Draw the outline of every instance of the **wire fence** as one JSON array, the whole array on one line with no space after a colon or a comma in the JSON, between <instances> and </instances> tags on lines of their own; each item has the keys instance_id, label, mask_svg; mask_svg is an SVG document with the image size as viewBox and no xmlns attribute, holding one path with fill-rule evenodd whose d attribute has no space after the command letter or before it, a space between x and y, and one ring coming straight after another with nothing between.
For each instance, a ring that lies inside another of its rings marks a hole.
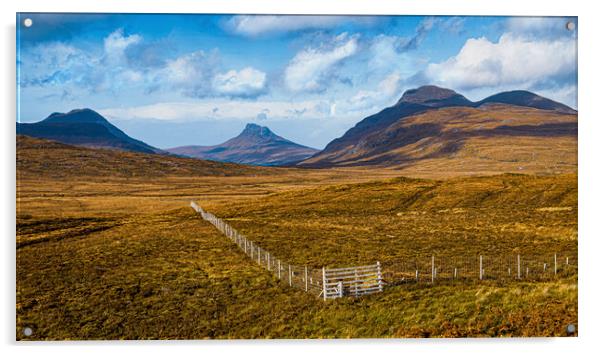
<instances>
[{"instance_id":1,"label":"wire fence","mask_svg":"<svg viewBox=\"0 0 602 354\"><path fill-rule=\"evenodd\" d=\"M548 280L556 278L577 275L577 262L576 255L568 256L564 254L553 253L548 255L527 255L515 254L506 256L500 255L490 255L484 254L471 257L462 256L454 257L418 257L413 260L401 260L397 262L389 262L383 265L383 279L390 285L408 282L428 282L480 280L512 281L519 280L531 280L535 281Z\"/></svg>"},{"instance_id":2,"label":"wire fence","mask_svg":"<svg viewBox=\"0 0 602 354\"><path fill-rule=\"evenodd\" d=\"M195 203L191 202L191 207L205 220L210 222L220 231L235 243L248 256L260 266L273 273L283 282L292 287L300 288L309 293L313 293L326 299L347 296L359 296L382 291L384 282L382 280L381 270L379 261L375 265L346 268L329 269L325 268L317 269L306 266L300 266L285 262L275 257L268 251L248 239L227 223L210 213L205 211Z\"/></svg>"},{"instance_id":3,"label":"wire fence","mask_svg":"<svg viewBox=\"0 0 602 354\"><path fill-rule=\"evenodd\" d=\"M488 280L505 281L530 280L537 281L577 275L577 254L526 255L516 254L506 256L481 254L470 257L465 256L449 257L425 256L397 261L389 261L381 267L380 263L347 268L324 268L319 269L291 264L277 258L254 242L248 239L227 223L213 214L205 211L192 201L191 206L205 220L209 222L236 244L248 256L260 266L271 272L284 283L321 297L325 299L346 296L360 296L382 291L383 287L407 283L432 283L450 281L483 281Z\"/></svg>"}]
</instances>

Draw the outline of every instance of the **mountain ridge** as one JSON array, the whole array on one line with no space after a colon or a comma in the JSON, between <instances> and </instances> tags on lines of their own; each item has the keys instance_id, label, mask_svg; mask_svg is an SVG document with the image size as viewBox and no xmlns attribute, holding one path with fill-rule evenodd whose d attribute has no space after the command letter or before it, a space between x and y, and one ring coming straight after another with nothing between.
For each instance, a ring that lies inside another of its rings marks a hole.
<instances>
[{"instance_id":1,"label":"mountain ridge","mask_svg":"<svg viewBox=\"0 0 602 354\"><path fill-rule=\"evenodd\" d=\"M74 109L66 113L53 113L41 121L33 123L17 123L17 134L25 135L37 138L52 140L67 144L87 147L109 149L156 154L165 154L165 152L159 149L131 137L111 123L101 115L93 110L88 108Z\"/></svg>"},{"instance_id":2,"label":"mountain ridge","mask_svg":"<svg viewBox=\"0 0 602 354\"><path fill-rule=\"evenodd\" d=\"M549 134L576 137L576 111L565 105L527 91L518 90L498 93L476 102L471 101L455 91L431 85L405 91L396 104L363 119L342 136L333 140L320 152L297 164L302 167L325 167L375 165L406 165L417 159L438 156L450 156L459 150L468 139L475 139L478 134L483 138L499 139L502 135L541 136L535 127L539 126ZM438 146L432 155L424 155L416 151L405 151L403 147L408 147L422 143L422 150ZM450 128L452 120L454 125L462 126L463 135ZM471 124L476 127L489 126L491 131L472 129ZM526 127L522 127L514 121L523 119ZM506 112L514 112L515 117L508 117ZM556 124L558 120L562 121L561 125Z\"/></svg>"}]
</instances>

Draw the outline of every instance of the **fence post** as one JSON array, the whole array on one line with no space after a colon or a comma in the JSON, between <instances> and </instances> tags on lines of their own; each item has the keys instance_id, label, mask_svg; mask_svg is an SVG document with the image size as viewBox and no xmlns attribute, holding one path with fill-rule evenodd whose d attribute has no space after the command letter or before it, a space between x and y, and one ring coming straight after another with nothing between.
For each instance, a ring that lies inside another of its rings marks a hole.
<instances>
[{"instance_id":1,"label":"fence post","mask_svg":"<svg viewBox=\"0 0 602 354\"><path fill-rule=\"evenodd\" d=\"M261 249L262 248L258 247L258 264L261 265Z\"/></svg>"},{"instance_id":2,"label":"fence post","mask_svg":"<svg viewBox=\"0 0 602 354\"><path fill-rule=\"evenodd\" d=\"M355 293L354 296L357 297L358 295L358 280L357 267L354 271L354 289Z\"/></svg>"},{"instance_id":3,"label":"fence post","mask_svg":"<svg viewBox=\"0 0 602 354\"><path fill-rule=\"evenodd\" d=\"M555 252L554 257L554 275L558 274L557 273L557 255Z\"/></svg>"},{"instance_id":4,"label":"fence post","mask_svg":"<svg viewBox=\"0 0 602 354\"><path fill-rule=\"evenodd\" d=\"M483 264L483 258L481 254L479 257L479 279L482 280L483 278L483 267L482 262Z\"/></svg>"},{"instance_id":5,"label":"fence post","mask_svg":"<svg viewBox=\"0 0 602 354\"><path fill-rule=\"evenodd\" d=\"M343 285L342 281L339 281L337 286L339 295L338 297L341 298L343 297Z\"/></svg>"},{"instance_id":6,"label":"fence post","mask_svg":"<svg viewBox=\"0 0 602 354\"><path fill-rule=\"evenodd\" d=\"M381 270L381 266L379 261L377 261L377 271L378 283L379 291L381 292L383 291L382 278ZM357 273L357 270L356 271Z\"/></svg>"},{"instance_id":7,"label":"fence post","mask_svg":"<svg viewBox=\"0 0 602 354\"><path fill-rule=\"evenodd\" d=\"M254 247L252 242L250 242L250 256L252 260L254 257Z\"/></svg>"},{"instance_id":8,"label":"fence post","mask_svg":"<svg viewBox=\"0 0 602 354\"><path fill-rule=\"evenodd\" d=\"M432 281L430 282L434 283L435 275L434 261L435 257L433 256L432 255L431 269Z\"/></svg>"},{"instance_id":9,"label":"fence post","mask_svg":"<svg viewBox=\"0 0 602 354\"><path fill-rule=\"evenodd\" d=\"M457 277L457 268L454 268L454 279L458 278Z\"/></svg>"},{"instance_id":10,"label":"fence post","mask_svg":"<svg viewBox=\"0 0 602 354\"><path fill-rule=\"evenodd\" d=\"M281 279L281 262L282 261L278 260L278 278Z\"/></svg>"},{"instance_id":11,"label":"fence post","mask_svg":"<svg viewBox=\"0 0 602 354\"><path fill-rule=\"evenodd\" d=\"M419 272L416 268L415 274L415 278L417 283L419 280Z\"/></svg>"},{"instance_id":12,"label":"fence post","mask_svg":"<svg viewBox=\"0 0 602 354\"><path fill-rule=\"evenodd\" d=\"M304 268L305 291L308 292L308 269L306 265Z\"/></svg>"},{"instance_id":13,"label":"fence post","mask_svg":"<svg viewBox=\"0 0 602 354\"><path fill-rule=\"evenodd\" d=\"M292 286L292 271L290 263L288 267L289 271L289 286Z\"/></svg>"},{"instance_id":14,"label":"fence post","mask_svg":"<svg viewBox=\"0 0 602 354\"><path fill-rule=\"evenodd\" d=\"M521 274L520 259L520 255L521 254L517 255L517 276L519 280L521 278Z\"/></svg>"},{"instance_id":15,"label":"fence post","mask_svg":"<svg viewBox=\"0 0 602 354\"><path fill-rule=\"evenodd\" d=\"M323 296L325 302L327 298L326 287L326 278L325 267L323 267L322 270L322 277L323 283L322 281L323 287Z\"/></svg>"},{"instance_id":16,"label":"fence post","mask_svg":"<svg viewBox=\"0 0 602 354\"><path fill-rule=\"evenodd\" d=\"M566 257L566 265L569 265L569 257Z\"/></svg>"}]
</instances>

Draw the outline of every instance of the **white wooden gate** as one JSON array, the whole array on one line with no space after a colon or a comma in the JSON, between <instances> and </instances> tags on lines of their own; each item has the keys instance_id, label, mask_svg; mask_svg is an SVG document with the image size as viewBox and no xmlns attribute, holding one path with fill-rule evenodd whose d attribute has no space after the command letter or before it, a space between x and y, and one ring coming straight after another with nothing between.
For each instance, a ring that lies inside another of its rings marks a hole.
<instances>
[{"instance_id":1,"label":"white wooden gate","mask_svg":"<svg viewBox=\"0 0 602 354\"><path fill-rule=\"evenodd\" d=\"M345 296L352 296L356 297L382 291L383 285L380 262L373 265L353 267L348 268L322 269L323 277L323 296L324 300L331 298L337 298Z\"/></svg>"}]
</instances>

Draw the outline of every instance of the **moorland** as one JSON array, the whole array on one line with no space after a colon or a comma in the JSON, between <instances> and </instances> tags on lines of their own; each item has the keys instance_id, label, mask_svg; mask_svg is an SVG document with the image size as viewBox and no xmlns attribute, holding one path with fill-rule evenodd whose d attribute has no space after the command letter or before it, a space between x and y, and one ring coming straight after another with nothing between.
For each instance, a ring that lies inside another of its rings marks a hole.
<instances>
[{"instance_id":1,"label":"moorland","mask_svg":"<svg viewBox=\"0 0 602 354\"><path fill-rule=\"evenodd\" d=\"M475 260L478 254L514 257L518 253L540 260L556 253L577 263L577 178L575 164L552 172L530 170L508 174L508 166L475 177L467 165L452 164L443 171L438 163L417 165L410 169L257 167L204 161L178 157L76 147L40 139L17 136L17 339L49 340L72 339L324 338L373 337L564 336L567 324L577 324L577 272L529 279L403 283L386 287L382 294L326 301L282 283L272 274L262 269L188 206L191 199L232 224L250 239L284 260L317 267L353 265L381 261L389 281L407 259L422 259L434 255L442 259L465 258ZM34 330L30 338L23 335L25 326Z\"/></svg>"}]
</instances>

